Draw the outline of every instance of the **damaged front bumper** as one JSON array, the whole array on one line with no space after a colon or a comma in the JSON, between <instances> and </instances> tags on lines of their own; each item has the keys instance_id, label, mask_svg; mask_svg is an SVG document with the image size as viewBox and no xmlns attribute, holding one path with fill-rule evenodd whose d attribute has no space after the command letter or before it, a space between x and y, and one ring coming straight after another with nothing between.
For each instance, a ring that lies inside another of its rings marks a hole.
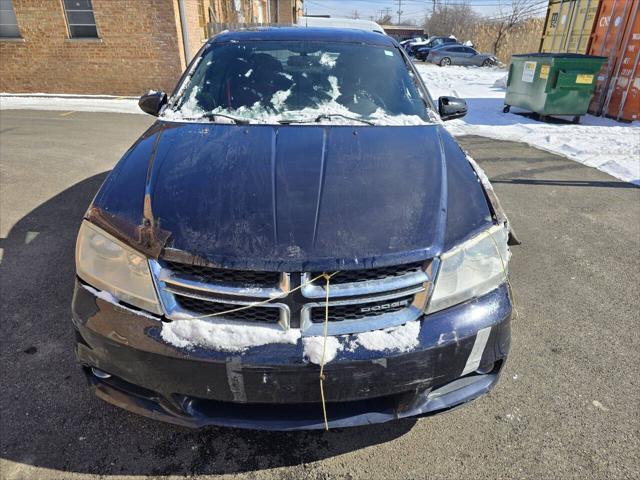
<instances>
[{"instance_id":1,"label":"damaged front bumper","mask_svg":"<svg viewBox=\"0 0 640 480\"><path fill-rule=\"evenodd\" d=\"M190 427L213 425L270 430L324 429L319 386L319 366L304 362L302 341L295 344L274 344L252 347L240 353L195 349L180 349L163 341L160 335L162 320L103 300L77 281L72 308L77 339L76 355L97 395L104 400L133 412L168 422ZM505 284L488 294L448 309L423 317L416 347L406 353L368 350L362 347L342 350L324 369L324 385L329 427L334 428L385 422L393 419L428 415L449 409L470 401L489 391L496 383L509 350L511 303Z\"/></svg>"}]
</instances>

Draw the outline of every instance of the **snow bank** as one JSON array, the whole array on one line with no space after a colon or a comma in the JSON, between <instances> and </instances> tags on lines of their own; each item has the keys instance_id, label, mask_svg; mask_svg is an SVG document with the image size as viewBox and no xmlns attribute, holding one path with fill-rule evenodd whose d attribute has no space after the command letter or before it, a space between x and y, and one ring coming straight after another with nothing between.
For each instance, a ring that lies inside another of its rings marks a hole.
<instances>
[{"instance_id":1,"label":"snow bank","mask_svg":"<svg viewBox=\"0 0 640 480\"><path fill-rule=\"evenodd\" d=\"M24 94L14 94L0 93L0 110L20 109L37 110L76 111L121 113L144 114L138 106L138 97L132 97L98 96L76 95Z\"/></svg>"},{"instance_id":2,"label":"snow bank","mask_svg":"<svg viewBox=\"0 0 640 480\"><path fill-rule=\"evenodd\" d=\"M596 168L620 179L640 185L640 121L630 124L620 123L613 120L589 115L582 117L580 125L564 124L549 124L514 114L516 107L508 115L502 112L505 92L506 70L498 68L460 67L453 66L444 68L420 63L418 69L434 98L445 95L451 95L466 98L470 111L465 118L445 122L446 127L455 135L479 135L504 140L523 142L535 147L564 156L580 163Z\"/></svg>"},{"instance_id":3,"label":"snow bank","mask_svg":"<svg viewBox=\"0 0 640 480\"><path fill-rule=\"evenodd\" d=\"M300 337L300 329L283 330L280 326L248 324L212 318L204 319L177 320L162 324L161 336L166 342L181 348L192 348L196 346L222 351L239 352L251 347L277 343L286 344L296 344Z\"/></svg>"}]
</instances>

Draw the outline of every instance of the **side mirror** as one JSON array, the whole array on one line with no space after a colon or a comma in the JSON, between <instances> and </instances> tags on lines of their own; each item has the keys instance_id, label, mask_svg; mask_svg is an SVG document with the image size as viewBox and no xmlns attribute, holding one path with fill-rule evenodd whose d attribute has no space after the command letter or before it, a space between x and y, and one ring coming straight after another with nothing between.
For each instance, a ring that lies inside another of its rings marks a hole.
<instances>
[{"instance_id":1,"label":"side mirror","mask_svg":"<svg viewBox=\"0 0 640 480\"><path fill-rule=\"evenodd\" d=\"M161 109L163 105L167 103L167 97L166 93L161 91L159 92L150 91L150 92L141 96L139 100L138 104L141 110L146 113L154 116L158 116Z\"/></svg>"},{"instance_id":2,"label":"side mirror","mask_svg":"<svg viewBox=\"0 0 640 480\"><path fill-rule=\"evenodd\" d=\"M438 108L441 119L444 121L462 117L467 114L467 105L465 100L460 98L444 96L438 99Z\"/></svg>"}]
</instances>

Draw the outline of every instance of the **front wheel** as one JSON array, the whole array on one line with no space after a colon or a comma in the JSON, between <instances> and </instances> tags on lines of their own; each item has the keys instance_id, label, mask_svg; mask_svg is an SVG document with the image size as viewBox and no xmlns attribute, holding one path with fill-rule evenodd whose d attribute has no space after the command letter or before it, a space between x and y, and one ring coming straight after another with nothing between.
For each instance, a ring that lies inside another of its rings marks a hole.
<instances>
[{"instance_id":1,"label":"front wheel","mask_svg":"<svg viewBox=\"0 0 640 480\"><path fill-rule=\"evenodd\" d=\"M510 109L510 105L505 105L503 108L503 113L509 113Z\"/></svg>"},{"instance_id":2,"label":"front wheel","mask_svg":"<svg viewBox=\"0 0 640 480\"><path fill-rule=\"evenodd\" d=\"M451 65L451 61L450 58L446 57L443 57L440 62L440 66L447 66Z\"/></svg>"},{"instance_id":3,"label":"front wheel","mask_svg":"<svg viewBox=\"0 0 640 480\"><path fill-rule=\"evenodd\" d=\"M493 62L489 59L485 59L482 64L483 67L493 66Z\"/></svg>"}]
</instances>

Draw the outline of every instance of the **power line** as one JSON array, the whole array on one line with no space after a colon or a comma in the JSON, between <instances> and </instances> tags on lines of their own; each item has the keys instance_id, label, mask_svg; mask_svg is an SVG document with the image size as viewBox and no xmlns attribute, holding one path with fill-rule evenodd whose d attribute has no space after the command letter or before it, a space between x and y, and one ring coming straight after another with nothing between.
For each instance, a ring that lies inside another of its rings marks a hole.
<instances>
[{"instance_id":1,"label":"power line","mask_svg":"<svg viewBox=\"0 0 640 480\"><path fill-rule=\"evenodd\" d=\"M372 13L380 13L382 16L384 10L388 16L391 14L391 8L386 5L393 4L397 4L398 23L401 23L403 17L411 17L422 14L434 13L437 5L448 6L468 6L472 8L481 7L506 7L505 0L472 0L468 1L462 0L349 0L349 3L361 3L368 4L362 8L374 5L385 5L383 9L369 10ZM348 17L352 12L341 6L343 0L306 0L304 5L309 5L313 11L325 11L334 15ZM532 5L532 9L526 13L533 15L543 14L546 9L548 2L543 0L538 3ZM485 17L486 19L497 20L507 18L512 14L503 14L495 11L493 15ZM407 5L418 7L414 10L406 11L401 8ZM424 7L424 10L420 9L420 5Z\"/></svg>"}]
</instances>

